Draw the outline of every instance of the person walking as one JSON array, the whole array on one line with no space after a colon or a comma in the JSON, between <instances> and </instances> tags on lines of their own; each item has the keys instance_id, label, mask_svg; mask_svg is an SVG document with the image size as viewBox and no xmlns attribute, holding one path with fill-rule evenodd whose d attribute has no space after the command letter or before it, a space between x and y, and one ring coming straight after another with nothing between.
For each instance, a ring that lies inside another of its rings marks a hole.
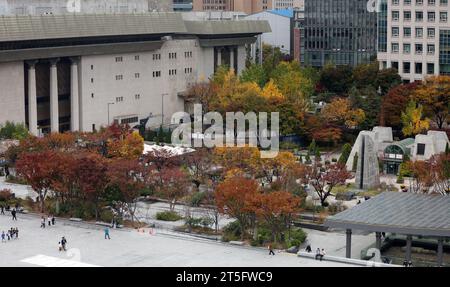
<instances>
[{"instance_id":1,"label":"person walking","mask_svg":"<svg viewBox=\"0 0 450 287\"><path fill-rule=\"evenodd\" d=\"M111 238L110 239L109 228L107 227L105 227L104 232L104 239L106 239L110 240Z\"/></svg>"},{"instance_id":2,"label":"person walking","mask_svg":"<svg viewBox=\"0 0 450 287\"><path fill-rule=\"evenodd\" d=\"M308 244L305 250L306 252L311 253L312 251L312 249L310 244Z\"/></svg>"},{"instance_id":3,"label":"person walking","mask_svg":"<svg viewBox=\"0 0 450 287\"><path fill-rule=\"evenodd\" d=\"M5 215L4 211L4 207L2 204L0 207L0 213L1 215Z\"/></svg>"},{"instance_id":4,"label":"person walking","mask_svg":"<svg viewBox=\"0 0 450 287\"><path fill-rule=\"evenodd\" d=\"M12 219L13 220L17 221L16 213L16 209L14 209L11 211Z\"/></svg>"},{"instance_id":5,"label":"person walking","mask_svg":"<svg viewBox=\"0 0 450 287\"><path fill-rule=\"evenodd\" d=\"M275 256L275 254L273 250L272 244L269 244L268 248L269 250L269 255L271 255Z\"/></svg>"},{"instance_id":6,"label":"person walking","mask_svg":"<svg viewBox=\"0 0 450 287\"><path fill-rule=\"evenodd\" d=\"M55 225L55 217L52 215L51 221L53 226Z\"/></svg>"},{"instance_id":7,"label":"person walking","mask_svg":"<svg viewBox=\"0 0 450 287\"><path fill-rule=\"evenodd\" d=\"M8 165L5 165L4 169L5 173L5 179L9 179L8 178L10 174L9 168Z\"/></svg>"},{"instance_id":8,"label":"person walking","mask_svg":"<svg viewBox=\"0 0 450 287\"><path fill-rule=\"evenodd\" d=\"M40 227L43 228L45 228L46 227L45 218L43 215L41 218L41 223Z\"/></svg>"},{"instance_id":9,"label":"person walking","mask_svg":"<svg viewBox=\"0 0 450 287\"><path fill-rule=\"evenodd\" d=\"M19 237L19 230L16 226L15 231L16 239L20 238Z\"/></svg>"},{"instance_id":10,"label":"person walking","mask_svg":"<svg viewBox=\"0 0 450 287\"><path fill-rule=\"evenodd\" d=\"M51 226L51 218L50 214L47 218L48 227L49 226Z\"/></svg>"},{"instance_id":11,"label":"person walking","mask_svg":"<svg viewBox=\"0 0 450 287\"><path fill-rule=\"evenodd\" d=\"M61 240L62 249L63 251L67 251L66 248L67 241L65 237L63 236Z\"/></svg>"},{"instance_id":12,"label":"person walking","mask_svg":"<svg viewBox=\"0 0 450 287\"><path fill-rule=\"evenodd\" d=\"M4 231L2 231L1 237L2 243L6 243L6 235Z\"/></svg>"}]
</instances>

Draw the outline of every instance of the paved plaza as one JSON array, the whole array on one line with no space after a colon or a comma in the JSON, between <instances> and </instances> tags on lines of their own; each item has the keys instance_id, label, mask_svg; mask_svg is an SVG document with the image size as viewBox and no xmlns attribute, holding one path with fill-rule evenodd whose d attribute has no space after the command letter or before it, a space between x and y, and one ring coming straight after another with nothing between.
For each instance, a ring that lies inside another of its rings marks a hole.
<instances>
[{"instance_id":1,"label":"paved plaza","mask_svg":"<svg viewBox=\"0 0 450 287\"><path fill-rule=\"evenodd\" d=\"M295 267L326 266L347 266L343 264L328 262L322 262L298 257L294 255L281 252L274 256L269 256L266 249L235 246L225 243L208 241L178 234L162 233L156 230L154 235L143 233L128 229L120 230L111 230L111 240L104 240L102 227L82 223L75 223L58 220L56 226L47 227L41 230L39 218L33 215L26 215L18 214L18 222L13 222L9 216L0 216L0 230L5 230L14 227L19 227L19 239L0 244L0 266L124 266L128 267L137 266L189 267L204 266L241 267L291 266ZM64 235L68 241L68 253L58 252L58 241Z\"/></svg>"}]
</instances>

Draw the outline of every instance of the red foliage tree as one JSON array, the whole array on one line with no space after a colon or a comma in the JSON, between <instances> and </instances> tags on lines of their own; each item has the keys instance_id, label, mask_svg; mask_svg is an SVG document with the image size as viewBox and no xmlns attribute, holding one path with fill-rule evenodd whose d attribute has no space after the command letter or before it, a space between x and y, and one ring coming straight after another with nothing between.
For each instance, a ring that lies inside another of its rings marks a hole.
<instances>
[{"instance_id":1,"label":"red foliage tree","mask_svg":"<svg viewBox=\"0 0 450 287\"><path fill-rule=\"evenodd\" d=\"M215 196L216 204L220 213L224 214L237 219L240 224L242 229L241 236L243 240L247 229L250 225L254 214L254 200L259 196L259 188L258 183L254 180L238 176L227 179L218 185L215 192Z\"/></svg>"},{"instance_id":2,"label":"red foliage tree","mask_svg":"<svg viewBox=\"0 0 450 287\"><path fill-rule=\"evenodd\" d=\"M352 176L346 169L345 165L339 164L330 164L323 166L319 163L315 162L312 166L305 166L301 179L304 184L310 184L314 188L320 199L322 207L325 205L326 200L332 191L335 186L345 184L348 179L352 178Z\"/></svg>"},{"instance_id":3,"label":"red foliage tree","mask_svg":"<svg viewBox=\"0 0 450 287\"><path fill-rule=\"evenodd\" d=\"M19 175L23 177L38 195L38 200L40 203L40 209L43 213L45 209L44 201L52 186L52 184L59 171L57 163L60 162L57 160L58 156L56 152L48 150L48 151L21 154L16 163L16 169Z\"/></svg>"}]
</instances>

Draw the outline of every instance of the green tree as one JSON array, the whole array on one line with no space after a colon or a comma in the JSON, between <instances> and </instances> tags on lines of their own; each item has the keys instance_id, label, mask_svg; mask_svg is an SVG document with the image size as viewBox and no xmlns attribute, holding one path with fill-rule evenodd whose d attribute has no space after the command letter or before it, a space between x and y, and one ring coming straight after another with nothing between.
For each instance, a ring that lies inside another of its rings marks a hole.
<instances>
[{"instance_id":1,"label":"green tree","mask_svg":"<svg viewBox=\"0 0 450 287\"><path fill-rule=\"evenodd\" d=\"M341 156L339 157L338 162L340 164L346 164L350 155L352 148L352 146L348 143L346 143L343 147Z\"/></svg>"},{"instance_id":2,"label":"green tree","mask_svg":"<svg viewBox=\"0 0 450 287\"><path fill-rule=\"evenodd\" d=\"M24 124L20 123L16 123L8 121L3 125L0 125L0 139L10 139L21 140L26 138L29 134L28 130Z\"/></svg>"},{"instance_id":3,"label":"green tree","mask_svg":"<svg viewBox=\"0 0 450 287\"><path fill-rule=\"evenodd\" d=\"M255 64L251 64L250 66L245 69L242 73L240 77L241 82L253 82L257 83L262 89L265 86L268 81L268 76L267 78L266 72L261 65Z\"/></svg>"}]
</instances>

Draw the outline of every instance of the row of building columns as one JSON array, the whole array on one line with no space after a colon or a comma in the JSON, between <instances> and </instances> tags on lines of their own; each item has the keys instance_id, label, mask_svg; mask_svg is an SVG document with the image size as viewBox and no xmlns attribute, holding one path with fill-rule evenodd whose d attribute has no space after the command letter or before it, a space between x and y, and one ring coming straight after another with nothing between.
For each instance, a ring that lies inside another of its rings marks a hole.
<instances>
[{"instance_id":1,"label":"row of building columns","mask_svg":"<svg viewBox=\"0 0 450 287\"><path fill-rule=\"evenodd\" d=\"M31 134L38 135L37 108L36 70L37 60L27 61L28 67L28 108L29 130ZM51 132L59 132L59 105L58 82L58 73L57 64L60 59L50 59L50 118ZM79 98L78 75L78 58L70 58L71 62L71 85L70 89L71 115L71 131L78 131L80 126L79 121L80 120L79 113Z\"/></svg>"}]
</instances>

